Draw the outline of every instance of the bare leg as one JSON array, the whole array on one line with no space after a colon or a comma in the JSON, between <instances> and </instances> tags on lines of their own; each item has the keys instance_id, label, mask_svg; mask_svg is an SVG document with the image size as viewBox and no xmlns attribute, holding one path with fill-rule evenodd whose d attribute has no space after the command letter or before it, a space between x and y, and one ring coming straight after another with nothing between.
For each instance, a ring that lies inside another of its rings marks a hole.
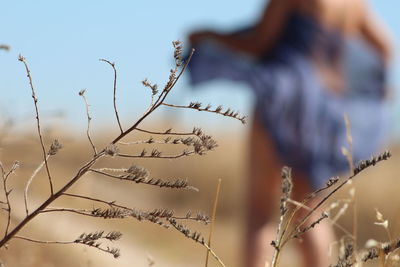
<instances>
[{"instance_id":1,"label":"bare leg","mask_svg":"<svg viewBox=\"0 0 400 267\"><path fill-rule=\"evenodd\" d=\"M246 249L245 266L254 267L264 267L266 260L272 259L273 249L269 244L272 240L276 238L276 222L273 218L274 211L278 211L280 194L281 180L280 176L282 165L277 156L274 145L272 141L261 124L258 117L255 116L250 135L250 147L249 182L247 202L247 218ZM329 265L328 250L329 246L334 240L334 236L332 226L327 223L322 223L303 236L303 242L298 244L304 258L305 267L311 266L320 267ZM301 173L294 171L294 188L293 195L294 199L301 201L312 189L307 180ZM319 212L309 220L313 221L319 218ZM301 218L304 213L299 215Z\"/></svg>"},{"instance_id":2,"label":"bare leg","mask_svg":"<svg viewBox=\"0 0 400 267\"><path fill-rule=\"evenodd\" d=\"M302 237L302 242L295 241L302 253L305 266L326 267L332 262L328 255L329 247L334 241L335 237L332 225L326 220L325 220L309 231ZM294 198L299 201L303 200L308 193L312 192L312 188L306 178L299 173L294 173L295 178L294 191ZM321 215L323 211L318 209L311 217L309 221L310 222L316 221ZM316 206L317 200L308 203L308 207ZM297 217L302 218L306 212L304 211Z\"/></svg>"},{"instance_id":3,"label":"bare leg","mask_svg":"<svg viewBox=\"0 0 400 267\"><path fill-rule=\"evenodd\" d=\"M269 137L268 137L256 114L250 134L249 177L247 197L247 224L245 258L245 263L243 266L255 267L264 266L265 260L271 257L273 251L269 244L274 237L276 231L274 226L266 227L266 223L271 221L273 212L278 205L280 184L280 170L282 165L277 158L274 144Z\"/></svg>"}]
</instances>

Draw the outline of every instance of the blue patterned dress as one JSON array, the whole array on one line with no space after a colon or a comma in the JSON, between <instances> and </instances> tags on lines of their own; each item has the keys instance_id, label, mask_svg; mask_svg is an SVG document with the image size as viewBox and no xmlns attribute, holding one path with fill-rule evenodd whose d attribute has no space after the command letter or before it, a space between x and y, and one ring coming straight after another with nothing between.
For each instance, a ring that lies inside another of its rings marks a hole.
<instances>
[{"instance_id":1,"label":"blue patterned dress","mask_svg":"<svg viewBox=\"0 0 400 267\"><path fill-rule=\"evenodd\" d=\"M354 37L344 38L337 32L324 28L311 18L298 14L293 14L288 21L281 37L274 49L266 57L257 60L228 49L213 41L204 41L196 46L196 51L189 65L190 80L193 85L216 79L222 79L243 82L255 93L256 109L260 113L263 125L272 137L282 162L307 174L313 187L320 187L328 178L348 169L348 163L341 151L342 146L347 147L346 130L344 119L344 112L350 117L353 145L353 157L356 162L368 158L379 150L386 135L387 106L384 98L385 76L385 66L377 52L360 39ZM346 87L343 94L335 94L322 83L314 62L315 55L329 64L341 57Z\"/></svg>"}]
</instances>

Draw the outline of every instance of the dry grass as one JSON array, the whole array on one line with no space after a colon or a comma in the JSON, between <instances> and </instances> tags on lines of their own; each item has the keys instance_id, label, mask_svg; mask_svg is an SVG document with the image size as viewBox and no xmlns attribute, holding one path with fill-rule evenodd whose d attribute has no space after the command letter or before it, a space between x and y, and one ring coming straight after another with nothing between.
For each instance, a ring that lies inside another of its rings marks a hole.
<instances>
[{"instance_id":1,"label":"dry grass","mask_svg":"<svg viewBox=\"0 0 400 267\"><path fill-rule=\"evenodd\" d=\"M116 200L145 209L174 206L178 212L189 209L193 211L202 210L211 213L210 209L214 197L217 178L221 178L223 183L213 241L213 245L228 266L240 266L244 217L244 200L246 176L246 160L247 148L243 131L238 137L220 138L220 148L204 157L178 159L172 162L158 161L146 162L154 175L162 174L173 177L180 176L190 177L190 183L201 190L197 193L166 191L141 185L111 182L103 177L91 176L79 185L79 189L94 194L102 194L104 198ZM81 232L99 228L110 230L119 229L126 234L120 244L123 256L117 260L118 266L147 266L147 258L149 254L155 260L155 266L203 266L205 250L176 233L158 227L145 222L127 221L113 221L111 225L103 221L67 214L61 215L44 215L25 231L35 231L39 237L50 239L65 239ZM373 238L379 241L387 241L387 235L381 227L375 225L375 207L389 220L391 235L398 236L400 231L400 216L398 212L400 196L397 192L400 182L397 177L399 157L396 157L398 149L393 148L394 157L380 166L367 170L358 177L354 183L357 191L356 198L358 205L358 247L362 247L368 239ZM109 266L117 263L110 257L82 247L53 246L30 244L15 239L10 245L8 250L1 250L0 258L9 266ZM13 182L22 184L40 160L36 156L40 151L35 136L27 134L23 136L11 136L6 139L0 155L6 165L19 158L22 166ZM82 150L82 147L90 147L86 139L74 136L64 138L65 147L53 164L55 177L69 177L75 168L83 162L90 150ZM32 196L38 197L49 188L43 172L36 182ZM351 231L353 226L353 215L348 211L338 222ZM348 198L348 190L342 190L335 199ZM60 203L56 205L78 205L77 200L68 203ZM192 225L206 234L208 228ZM23 192L15 192L15 198L20 197ZM97 143L102 143L105 139L97 138ZM52 227L45 227L50 219ZM89 203L80 203L88 207L92 208ZM20 209L19 214L23 215L24 211ZM212 261L209 266L216 266ZM148 194L153 196L150 200Z\"/></svg>"}]
</instances>

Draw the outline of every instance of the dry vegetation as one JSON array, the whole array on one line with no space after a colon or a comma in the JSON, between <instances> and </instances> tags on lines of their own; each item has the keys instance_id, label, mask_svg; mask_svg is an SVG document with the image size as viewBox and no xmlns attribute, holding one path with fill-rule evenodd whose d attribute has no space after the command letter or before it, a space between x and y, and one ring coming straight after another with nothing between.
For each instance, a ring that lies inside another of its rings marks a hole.
<instances>
[{"instance_id":1,"label":"dry vegetation","mask_svg":"<svg viewBox=\"0 0 400 267\"><path fill-rule=\"evenodd\" d=\"M113 85L113 102L114 112L119 132L116 136L110 138L100 147L96 145L91 136L90 124L92 120L88 100L85 95L85 89L78 93L83 98L86 109L87 123L86 135L91 148L84 162L74 168L72 175L65 180L56 179L50 164L64 146L57 139L49 141L45 140L33 78L28 64L24 56L18 56L25 69L35 109L36 126L40 149L41 159L24 181L17 185L10 183L22 165L19 159L7 165L0 161L0 173L3 189L3 198L0 203L5 214L4 234L0 242L0 248L6 249L12 241L18 240L43 245L78 245L110 254L115 258L120 258L120 249L113 244L122 237L122 232L113 230L93 230L61 240L57 239L37 238L38 231L27 231L33 222L49 214L59 214L56 221L66 214L73 214L77 216L111 220L132 219L140 222L144 221L178 233L207 249L207 258L210 254L221 266L225 265L210 246L210 238L207 242L200 232L193 230L186 225L193 222L212 226L209 216L201 212L187 211L178 215L174 210L165 207L148 209L143 209L118 202L114 198L107 198L105 192L93 192L89 190L82 190L82 186L76 186L89 175L95 175L99 179L107 179L113 182L137 184L169 190L198 191L197 187L191 186L186 178L166 177L163 172L158 179L145 167L138 164L143 160L149 161L175 160L192 156L201 156L217 147L217 142L200 128L194 127L190 130L160 129L159 124L152 128L143 128L143 124L154 111L163 106L175 109L190 109L229 117L245 123L245 117L230 109L225 110L220 106L214 108L209 105L203 107L201 103L193 102L185 106L179 106L167 102L167 97L185 70L194 51L192 51L185 63L182 59L182 47L179 41L173 42L175 64L164 87L160 91L157 85L144 79L143 85L151 90L151 101L148 109L128 126L121 124L117 106L117 72L115 64L105 59L99 59L111 66L114 74ZM32 197L33 186L42 171L46 174L47 187L40 187L40 196ZM91 207L55 205L67 200L86 201ZM128 140L135 133L142 133L144 139ZM42 222L41 226L51 227ZM146 200L151 199L151 195L147 195ZM125 161L125 165L120 165Z\"/></svg>"},{"instance_id":2,"label":"dry vegetation","mask_svg":"<svg viewBox=\"0 0 400 267\"><path fill-rule=\"evenodd\" d=\"M92 175L88 176L86 180L79 184L80 190L92 193L99 192L106 197L145 209L160 207L173 207L178 212L189 210L211 212L217 178L222 178L222 187L214 237L214 247L227 266L241 267L240 263L244 217L244 200L246 142L237 142L244 139L243 130L238 137L225 138L217 134L216 139L220 140L218 149L205 157L178 159L173 168L169 162L147 162L147 166L156 176L162 173L169 177L180 176L190 177L190 183L200 189L198 193L159 190L160 189L114 182ZM27 231L33 231L45 239L65 239L74 235L78 232L101 228L109 230L119 229L125 235L118 244L122 252L121 258L114 260L113 258L82 247L37 245L16 240L11 243L8 250L1 250L0 258L9 266L108 266L118 264L117 266L147 266L147 258L149 254L156 262L155 266L204 266L205 250L172 232L144 222L126 221L100 221L89 218L83 218L70 214L66 214L61 217L57 215L48 215L37 221ZM356 202L358 206L358 246L363 247L368 239L372 238L381 241L387 241L387 234L383 228L376 225L375 207L389 220L389 227L392 237L400 233L400 217L398 211L400 199L397 189L400 185L398 178L398 149L392 148L394 157L380 166L367 170L356 179L353 184L356 189ZM36 155L40 152L35 134L26 134L19 136L8 136L0 153L5 165L10 164L17 158L21 161L22 167L13 182L16 188L23 183L23 177L28 177L39 160ZM67 135L62 139L64 146L63 151L53 163L56 177L69 177L75 167L84 161L89 152L81 153L83 147L89 148L87 141L80 137ZM338 222L350 231L353 227L353 216L350 208ZM46 191L47 187L44 175L37 180L37 187L32 193L35 197ZM92 207L84 202L69 200L56 205L81 206ZM283 254L282 266L295 267L284 258L293 252L289 247ZM335 199L349 198L349 189L344 189ZM379 266L375 261L363 266ZM206 227L195 226L206 234ZM95 138L100 143L105 142L105 138ZM46 227L51 219L53 228ZM49 139L59 134L57 130ZM56 223L53 218L59 218ZM343 234L338 230L338 236ZM219 266L213 263L209 266Z\"/></svg>"},{"instance_id":3,"label":"dry vegetation","mask_svg":"<svg viewBox=\"0 0 400 267\"><path fill-rule=\"evenodd\" d=\"M244 121L244 117L233 111L202 105L196 102L181 107L164 101L186 67L181 60L181 48L179 43L174 43L176 64L164 88L159 92L158 87L147 80L143 81L143 85L151 90L152 101L148 110L134 123L126 128L121 124L117 107L117 73L115 64L107 60L101 60L111 66L114 74L113 101L117 127L121 133L111 139L105 134L94 137L90 128L91 116L84 89L79 92L85 103L88 125L85 138L65 134L60 128L51 133L42 132L39 111L30 71L25 59L20 56L20 61L25 65L36 110L37 134L24 133L2 136L0 156L4 195L1 201L3 210L1 216L5 234L0 242L0 257L5 266L109 266L117 263L107 253L119 258L120 252L124 255L117 262L118 266L204 266L206 252L211 253L214 259L209 266L223 265L222 258L227 266L240 266L244 207L246 168L246 145L243 141L244 129L238 137L226 138L227 134L219 132L220 148L206 157L191 158L190 155L200 156L217 147L214 139L198 128L187 131L187 126L171 125L164 127L163 123L148 124L146 130L138 126L155 110L161 106L210 112ZM300 238L303 233L317 227L320 220L330 219L338 226L338 242L334 247L343 249L335 266L359 266L363 259L374 266L395 266L399 263L396 250L400 245L397 240L400 228L397 210L400 199L396 190L399 184L396 176L398 169L396 157L381 166L374 166L390 157L386 152L376 157L351 167L350 176L341 180L330 180L325 189L318 191L327 194L320 202L330 213L311 223L307 222L307 215L299 223L292 220L292 214L307 204L307 199L301 205L291 202L290 193L293 183L289 168L283 171L283 193L280 207L279 234L271 244L277 249L271 266L278 266L278 259L282 258L280 266L294 266L293 257L286 257L292 251L282 248L292 240ZM210 219L203 211L211 214L218 177L223 180L212 249L200 233L188 229L197 229L201 232L208 233ZM378 240L369 249L363 249L366 242L371 239ZM57 141L62 131L62 145ZM351 151L346 151L350 161ZM332 195L341 188L341 193ZM120 242L121 232L125 235ZM317 209L312 207L309 214ZM295 173L293 181L296 186Z\"/></svg>"}]
</instances>

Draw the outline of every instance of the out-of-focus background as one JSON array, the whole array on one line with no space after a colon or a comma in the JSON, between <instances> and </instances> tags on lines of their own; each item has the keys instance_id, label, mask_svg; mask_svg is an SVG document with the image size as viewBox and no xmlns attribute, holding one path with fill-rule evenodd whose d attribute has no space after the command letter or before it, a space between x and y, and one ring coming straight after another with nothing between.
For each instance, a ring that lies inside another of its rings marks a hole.
<instances>
[{"instance_id":1,"label":"out-of-focus background","mask_svg":"<svg viewBox=\"0 0 400 267\"><path fill-rule=\"evenodd\" d=\"M12 179L15 221L23 216L22 187L41 160L40 148L35 131L34 108L23 65L17 60L19 54L25 56L30 65L37 93L46 143L57 137L64 146L51 165L58 186L69 179L92 154L85 135L86 118L84 105L77 92L86 88L92 115L92 135L96 144L104 145L118 133L112 106L112 68L97 59L105 58L116 63L118 74L118 104L123 125L128 125L145 110L150 101L150 92L140 84L145 77L161 86L167 79L173 63L171 40L185 40L186 33L197 28L214 27L223 30L229 30L255 21L264 4L263 0L250 0L245 3L224 0L216 1L207 0L190 3L178 0L164 1L77 1L59 2L26 0L2 3L0 21L0 43L11 46L10 52L0 50L0 161L9 167L15 159L21 161L21 168ZM219 116L192 111L178 111L164 108L157 112L147 123L148 128L188 130L198 125L218 140L219 148L205 156L163 161L139 161L157 177L188 177L191 184L199 188L199 192L168 190L110 180L91 174L75 186L74 190L144 209L171 208L184 215L187 210L211 212L218 177L223 179L213 243L215 250L228 266L239 266L243 250L244 202L249 125L242 126L240 122ZM7 250L0 250L0 259L7 266L148 266L148 258L154 259L156 266L204 266L205 249L175 232L148 223L131 220L101 220L66 214L41 216L24 231L25 235L48 240L72 240L81 233L101 229L122 231L125 237L114 246L121 247L122 257L117 260L96 250L76 245L54 246L33 244L17 240L11 242ZM391 129L392 137L387 146L393 151L394 158L362 174L355 183L357 210L356 221L350 209L340 221L351 232L357 223L359 246L371 238L382 241L389 240L382 227L374 225L376 208L388 219L391 236L398 236L400 229L398 182L397 177L398 170L397 141L400 132L396 89L399 82L400 63L393 58L391 76L393 121ZM184 75L170 96L170 103L186 104L193 100L231 107L251 116L252 96L243 85L224 82L214 82L192 91ZM371 4L391 31L397 49L400 23L397 17L398 3L374 0ZM46 178L42 171L32 187L31 198L33 203L39 203L47 193ZM93 208L91 203L62 200L56 206L70 205L76 207ZM207 237L208 228L196 222L189 227L202 231ZM115 166L128 167L131 160L118 160ZM348 198L350 192L346 189L336 198ZM143 137L133 135L128 139L135 140ZM218 266L212 259L210 266ZM294 266L290 260L286 266ZM5 220L3 211L1 222Z\"/></svg>"}]
</instances>

